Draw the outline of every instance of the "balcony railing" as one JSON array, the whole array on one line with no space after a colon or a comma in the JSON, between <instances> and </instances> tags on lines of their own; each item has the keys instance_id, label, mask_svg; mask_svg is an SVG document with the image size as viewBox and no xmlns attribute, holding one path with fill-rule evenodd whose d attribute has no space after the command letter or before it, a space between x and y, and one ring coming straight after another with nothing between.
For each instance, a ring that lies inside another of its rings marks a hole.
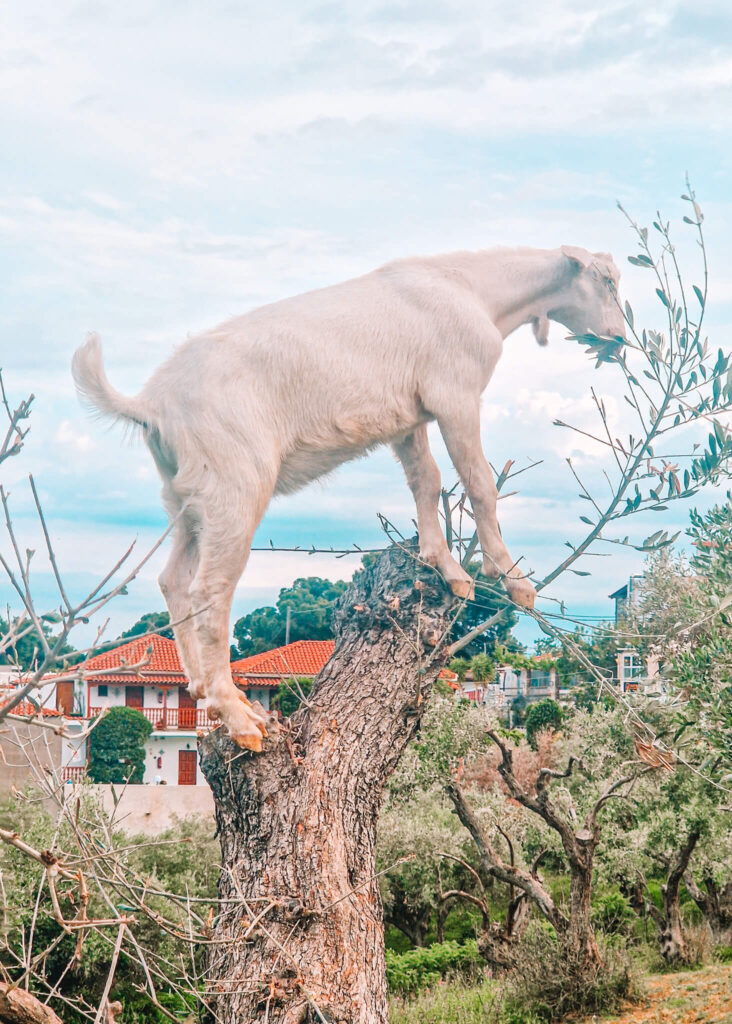
<instances>
[{"instance_id":1,"label":"balcony railing","mask_svg":"<svg viewBox=\"0 0 732 1024\"><path fill-rule=\"evenodd\" d=\"M186 708L162 707L146 708L137 708L152 724L155 731L166 731L211 729L213 724L208 718L206 708ZM90 713L92 717L101 713L102 707L90 707Z\"/></svg>"},{"instance_id":2,"label":"balcony railing","mask_svg":"<svg viewBox=\"0 0 732 1024\"><path fill-rule=\"evenodd\" d=\"M86 766L66 766L61 769L61 779L63 783L70 782L76 783L83 781L86 773Z\"/></svg>"}]
</instances>

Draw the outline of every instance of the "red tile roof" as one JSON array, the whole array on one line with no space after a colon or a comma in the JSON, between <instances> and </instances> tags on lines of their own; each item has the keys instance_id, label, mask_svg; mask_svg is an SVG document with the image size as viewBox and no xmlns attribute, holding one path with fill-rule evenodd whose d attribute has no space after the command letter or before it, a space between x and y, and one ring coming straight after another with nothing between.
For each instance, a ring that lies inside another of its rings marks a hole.
<instances>
[{"instance_id":1,"label":"red tile roof","mask_svg":"<svg viewBox=\"0 0 732 1024\"><path fill-rule=\"evenodd\" d=\"M174 686L187 685L188 681L181 664L176 644L173 640L157 635L135 638L128 642L90 658L81 666L85 672L95 673L91 680L94 684L101 683L153 684L159 686L169 685ZM134 673L120 673L118 669L123 659L129 666L145 661L144 666ZM109 673L95 674L106 668L110 669Z\"/></svg>"},{"instance_id":2,"label":"red tile roof","mask_svg":"<svg viewBox=\"0 0 732 1024\"><path fill-rule=\"evenodd\" d=\"M300 677L314 677L330 658L336 643L332 640L313 641L301 640L287 645L234 661L232 667L235 681L242 686L251 687L277 687L283 679L291 676Z\"/></svg>"},{"instance_id":3,"label":"red tile roof","mask_svg":"<svg viewBox=\"0 0 732 1024\"><path fill-rule=\"evenodd\" d=\"M459 680L457 674L444 667L440 672L438 678L447 684L449 688L457 692L460 688Z\"/></svg>"},{"instance_id":4,"label":"red tile roof","mask_svg":"<svg viewBox=\"0 0 732 1024\"><path fill-rule=\"evenodd\" d=\"M38 715L38 709L30 701L23 701L12 709L11 714L30 718ZM42 717L62 717L62 713L51 707L41 706L40 710ZM4 705L0 704L0 711Z\"/></svg>"}]
</instances>

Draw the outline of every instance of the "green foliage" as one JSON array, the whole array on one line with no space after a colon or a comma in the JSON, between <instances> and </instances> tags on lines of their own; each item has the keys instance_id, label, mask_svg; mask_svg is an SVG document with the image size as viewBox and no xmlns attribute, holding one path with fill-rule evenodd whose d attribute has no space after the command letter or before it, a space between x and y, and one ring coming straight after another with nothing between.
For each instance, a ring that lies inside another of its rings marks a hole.
<instances>
[{"instance_id":1,"label":"green foliage","mask_svg":"<svg viewBox=\"0 0 732 1024\"><path fill-rule=\"evenodd\" d=\"M531 705L526 713L525 726L527 740L532 749L536 750L536 739L539 732L550 729L557 731L562 727L564 717L562 710L558 704L550 698L545 698Z\"/></svg>"},{"instance_id":2,"label":"green foliage","mask_svg":"<svg viewBox=\"0 0 732 1024\"><path fill-rule=\"evenodd\" d=\"M470 669L472 676L475 681L482 682L492 681L495 675L495 663L493 659L485 654L477 654L472 657L470 661Z\"/></svg>"},{"instance_id":3,"label":"green foliage","mask_svg":"<svg viewBox=\"0 0 732 1024\"><path fill-rule=\"evenodd\" d=\"M14 643L3 650L0 654L0 664L17 666L25 670L32 669L37 666L43 657L41 645L36 630L32 629ZM54 643L53 634L53 626L58 622L59 616L55 614L41 615L41 625L43 633L51 647ZM26 617L22 617L18 620L11 622L15 633L22 633L31 623ZM10 632L11 624L0 616L0 638L5 638ZM60 657L74 653L74 648L65 641L59 648L58 653Z\"/></svg>"},{"instance_id":4,"label":"green foliage","mask_svg":"<svg viewBox=\"0 0 732 1024\"><path fill-rule=\"evenodd\" d=\"M142 615L132 627L120 634L119 639L129 639L155 631L161 636L172 640L174 637L173 630L170 626L170 617L167 611L152 612Z\"/></svg>"},{"instance_id":5,"label":"green foliage","mask_svg":"<svg viewBox=\"0 0 732 1024\"><path fill-rule=\"evenodd\" d=\"M399 954L390 950L386 950L387 980L391 991L404 995L415 993L423 989L433 986L446 976L459 974L465 977L477 977L483 965L483 960L478 951L476 940L471 940L461 945L454 941L450 941L412 950Z\"/></svg>"},{"instance_id":6,"label":"green foliage","mask_svg":"<svg viewBox=\"0 0 732 1024\"><path fill-rule=\"evenodd\" d=\"M3 926L0 938L0 959L15 979L23 975L11 967L16 962L9 949L24 959L32 935L32 953L38 957L45 948L43 971L49 985L59 984L59 1000L51 1003L67 1024L88 1024L88 1019L61 999L82 999L93 1008L99 1004L111 961L113 942L94 931L86 933L80 965L68 971L77 935L59 935L59 927L54 918L47 886L40 886L43 869L14 848L0 843L0 874L5 892ZM220 866L219 845L212 824L191 818L180 821L151 841L147 836L132 837L120 831L113 832L110 845L117 850L121 868L127 877L135 876L150 890L146 898L147 907L174 922L184 934L188 927L187 898L202 900L198 907L207 909L206 900L216 899ZM19 831L30 845L61 855L75 847L70 824L63 818L58 829L50 816L39 809L38 803L15 800L0 804L0 826ZM163 1024L168 1018L147 998L145 976L141 966L131 956L120 957L110 998L120 1000L124 1007L123 1024ZM130 927L141 947L154 951L158 965L171 964L172 980L180 985L182 979L176 966L183 955L190 961L190 948L161 927L154 918L139 913ZM193 1019L194 1006L187 1006L161 976L155 976L159 1002L182 1019ZM101 813L94 796L83 790L78 814L85 827L95 829ZM109 916L109 907L92 883L89 916L94 919ZM61 909L71 918L78 912L60 888ZM179 894L179 902L152 894L152 890ZM199 974L203 965L203 948L195 968Z\"/></svg>"},{"instance_id":7,"label":"green foliage","mask_svg":"<svg viewBox=\"0 0 732 1024\"><path fill-rule=\"evenodd\" d=\"M343 581L332 581L316 577L297 578L291 587L282 588L275 607L269 606L258 608L239 619L233 629L236 645L232 652L235 657L245 657L280 646L285 644L287 608L291 609L290 641L331 639L332 635L330 624L332 610L336 600L345 590L348 584Z\"/></svg>"},{"instance_id":8,"label":"green foliage","mask_svg":"<svg viewBox=\"0 0 732 1024\"><path fill-rule=\"evenodd\" d=\"M636 916L625 896L615 889L594 896L592 907L592 920L594 925L607 934L629 934L632 930Z\"/></svg>"},{"instance_id":9,"label":"green foliage","mask_svg":"<svg viewBox=\"0 0 732 1024\"><path fill-rule=\"evenodd\" d=\"M92 732L89 741L89 760L88 775L94 783L142 783L144 773L145 743L152 730L152 724L139 710L128 707L111 707Z\"/></svg>"},{"instance_id":10,"label":"green foliage","mask_svg":"<svg viewBox=\"0 0 732 1024\"><path fill-rule=\"evenodd\" d=\"M284 717L290 717L303 703L299 694L300 689L306 698L311 691L313 683L313 678L303 677L295 680L287 680L280 683L271 701L272 710L279 710Z\"/></svg>"},{"instance_id":11,"label":"green foliage","mask_svg":"<svg viewBox=\"0 0 732 1024\"><path fill-rule=\"evenodd\" d=\"M470 659L463 657L456 657L451 660L448 665L449 670L455 673L460 681L464 681L470 668Z\"/></svg>"},{"instance_id":12,"label":"green foliage","mask_svg":"<svg viewBox=\"0 0 732 1024\"><path fill-rule=\"evenodd\" d=\"M713 750L710 763L716 759L719 771L729 777L732 767L732 504L728 493L728 501L711 509L707 513L692 512L689 534L694 546L694 554L691 560L692 571L704 581L704 586L696 588L687 598L687 624L695 628L681 638L666 674L676 687L683 690L688 698L688 710L679 716L680 729L684 730L702 722L705 736Z\"/></svg>"}]
</instances>

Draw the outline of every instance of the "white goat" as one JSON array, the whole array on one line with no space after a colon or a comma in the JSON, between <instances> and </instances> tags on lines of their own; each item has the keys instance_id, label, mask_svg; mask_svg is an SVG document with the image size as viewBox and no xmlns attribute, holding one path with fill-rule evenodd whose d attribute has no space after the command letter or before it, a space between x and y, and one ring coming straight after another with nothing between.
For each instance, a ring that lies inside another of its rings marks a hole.
<instances>
[{"instance_id":1,"label":"white goat","mask_svg":"<svg viewBox=\"0 0 732 1024\"><path fill-rule=\"evenodd\" d=\"M480 441L480 399L500 356L504 339L519 326L531 322L539 344L546 344L550 319L573 331L623 337L624 325L617 299L619 273L610 256L564 246L557 250L503 249L395 261L363 277L259 308L185 342L154 374L137 398L127 398L112 388L104 372L99 338L93 334L74 355L73 372L79 393L101 413L139 424L163 480L163 499L170 516L177 516L170 557L159 581L173 621L184 620L174 630L193 698L207 698L213 715L221 719L238 745L260 751L266 730L264 713L246 702L233 683L229 663L229 616L234 590L248 559L252 538L273 494L289 493L380 444L390 442L404 469L416 503L421 558L437 567L457 595L469 596L473 581L449 553L438 519L440 475L428 444L426 423L436 419L453 463L471 500L487 576L501 577L514 603L532 608L536 592L504 546L496 516L497 490Z\"/></svg>"}]
</instances>

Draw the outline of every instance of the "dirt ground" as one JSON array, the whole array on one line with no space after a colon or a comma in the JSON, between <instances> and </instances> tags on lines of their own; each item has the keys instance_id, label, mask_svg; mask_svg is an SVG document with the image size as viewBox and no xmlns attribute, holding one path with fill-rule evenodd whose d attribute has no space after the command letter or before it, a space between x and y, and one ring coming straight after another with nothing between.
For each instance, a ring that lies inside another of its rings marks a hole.
<instances>
[{"instance_id":1,"label":"dirt ground","mask_svg":"<svg viewBox=\"0 0 732 1024\"><path fill-rule=\"evenodd\" d=\"M714 966L702 970L654 976L647 979L647 1000L621 1015L603 1019L602 1024L732 1024L732 966Z\"/></svg>"}]
</instances>

